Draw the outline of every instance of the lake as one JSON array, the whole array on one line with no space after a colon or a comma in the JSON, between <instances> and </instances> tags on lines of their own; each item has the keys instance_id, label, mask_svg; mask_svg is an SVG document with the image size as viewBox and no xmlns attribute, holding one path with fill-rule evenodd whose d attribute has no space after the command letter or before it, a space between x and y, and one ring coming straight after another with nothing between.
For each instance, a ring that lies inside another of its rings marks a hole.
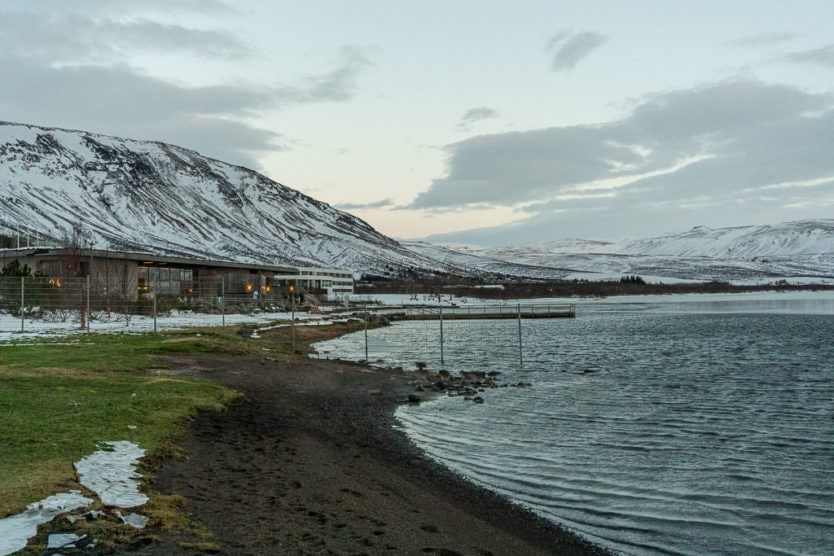
<instances>
[{"instance_id":1,"label":"lake","mask_svg":"<svg viewBox=\"0 0 834 556\"><path fill-rule=\"evenodd\" d=\"M406 433L428 454L476 482L491 488L604 546L629 554L828 554L834 548L834 294L799 294L649 297L580 302L576 318L522 321L523 363L509 338L518 334L516 321L446 323L444 333L445 366L451 370L501 369L504 383L531 382L532 387L487 389L484 405L443 397L420 405L402 406L397 415ZM395 338L416 349L431 330L425 323L406 323L368 331L371 346L393 346ZM377 347L371 360L388 358L394 364L433 357L429 352L389 353ZM356 358L356 335L321 347L333 355Z\"/></svg>"}]
</instances>

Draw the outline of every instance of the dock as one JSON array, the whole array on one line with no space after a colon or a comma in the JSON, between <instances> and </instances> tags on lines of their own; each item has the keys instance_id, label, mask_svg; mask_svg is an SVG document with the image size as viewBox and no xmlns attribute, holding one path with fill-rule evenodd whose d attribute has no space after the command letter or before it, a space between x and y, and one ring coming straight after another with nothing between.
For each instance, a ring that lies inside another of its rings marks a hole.
<instances>
[{"instance_id":1,"label":"dock","mask_svg":"<svg viewBox=\"0 0 834 556\"><path fill-rule=\"evenodd\" d=\"M395 320L486 320L509 319L539 319L576 318L576 308L574 304L531 304L495 305L459 306L406 306L396 309L390 309L384 312L385 316Z\"/></svg>"}]
</instances>

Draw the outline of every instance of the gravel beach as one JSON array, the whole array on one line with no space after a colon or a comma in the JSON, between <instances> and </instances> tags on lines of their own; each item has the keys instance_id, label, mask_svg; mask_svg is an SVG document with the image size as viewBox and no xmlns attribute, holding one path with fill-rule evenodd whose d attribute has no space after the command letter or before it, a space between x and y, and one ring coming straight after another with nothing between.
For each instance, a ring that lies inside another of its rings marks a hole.
<instances>
[{"instance_id":1,"label":"gravel beach","mask_svg":"<svg viewBox=\"0 0 834 556\"><path fill-rule=\"evenodd\" d=\"M407 373L378 370L339 362L304 360L281 361L254 357L219 356L167 361L173 370L216 380L244 394L227 412L199 414L179 444L185 457L164 461L150 488L164 494L180 494L186 498L186 514L209 529L216 549L225 554L601 554L605 551L488 491L481 489L428 459L396 427L393 411L414 391L416 377ZM159 530L158 541L141 547L141 554L198 553L182 546L186 539Z\"/></svg>"}]
</instances>

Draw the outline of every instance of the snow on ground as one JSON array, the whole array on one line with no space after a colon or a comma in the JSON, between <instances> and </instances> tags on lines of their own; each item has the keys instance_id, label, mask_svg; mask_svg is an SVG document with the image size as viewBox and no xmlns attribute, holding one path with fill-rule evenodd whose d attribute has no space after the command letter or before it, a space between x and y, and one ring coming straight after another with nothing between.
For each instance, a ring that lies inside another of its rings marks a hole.
<instances>
[{"instance_id":1,"label":"snow on ground","mask_svg":"<svg viewBox=\"0 0 834 556\"><path fill-rule=\"evenodd\" d=\"M29 505L24 512L0 520L0 556L11 554L25 548L29 539L37 535L37 527L50 521L59 514L75 510L92 504L94 500L82 496L79 491L69 491L71 492L53 495L43 500Z\"/></svg>"},{"instance_id":2,"label":"snow on ground","mask_svg":"<svg viewBox=\"0 0 834 556\"><path fill-rule=\"evenodd\" d=\"M104 442L101 449L79 460L75 465L81 484L97 494L103 505L121 508L131 508L145 504L148 500L147 496L139 492L139 476L134 469L145 452L136 444L128 441ZM50 496L43 500L30 504L24 512L0 520L0 556L11 554L25 548L29 539L37 535L37 526L47 523L59 515L89 506L95 501L81 495L79 491L71 491ZM116 514L126 523L138 528L143 528L148 518L136 514L122 515L117 510Z\"/></svg>"},{"instance_id":3,"label":"snow on ground","mask_svg":"<svg viewBox=\"0 0 834 556\"><path fill-rule=\"evenodd\" d=\"M251 314L233 314L221 315L172 311L169 315L156 317L156 330L161 331L178 330L193 327L217 327L244 324L259 325L283 320L290 321L293 317L292 312L275 312ZM21 333L21 319L0 311L0 343L38 338L58 338L87 333L87 330L81 330L78 319L69 319L63 322L56 322L37 319L25 319ZM113 313L110 319L102 317L93 320L89 332L96 333L144 333L154 331L154 321L152 317L134 315L125 320L124 315ZM301 321L314 321L322 319L322 315L295 312L294 318Z\"/></svg>"},{"instance_id":4,"label":"snow on ground","mask_svg":"<svg viewBox=\"0 0 834 556\"><path fill-rule=\"evenodd\" d=\"M135 470L140 458L144 456L145 450L134 443L128 441L104 442L102 448L75 463L75 467L78 474L80 484L97 494L104 505L125 508L131 508L145 504L148 500L147 496L139 491L138 479L141 477Z\"/></svg>"}]
</instances>

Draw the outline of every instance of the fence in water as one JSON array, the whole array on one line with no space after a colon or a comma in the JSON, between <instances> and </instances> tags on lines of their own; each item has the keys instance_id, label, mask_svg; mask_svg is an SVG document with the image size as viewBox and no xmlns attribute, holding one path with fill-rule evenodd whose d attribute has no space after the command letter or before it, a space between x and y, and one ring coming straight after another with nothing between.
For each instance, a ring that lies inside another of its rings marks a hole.
<instances>
[{"instance_id":1,"label":"fence in water","mask_svg":"<svg viewBox=\"0 0 834 556\"><path fill-rule=\"evenodd\" d=\"M289 311L289 300L277 293L273 295L227 294L222 279L195 280L183 286L182 291L176 294L164 294L154 291L153 284L147 293L124 291L90 282L89 278L63 278L0 276L0 333L64 333L82 331L155 331L165 328L180 328L192 326L219 326L252 321L252 315Z\"/></svg>"},{"instance_id":2,"label":"fence in water","mask_svg":"<svg viewBox=\"0 0 834 556\"><path fill-rule=\"evenodd\" d=\"M365 325L362 330L334 339L316 343L311 357L325 359L339 359L413 370L470 370L500 371L510 368L522 368L524 363L525 340L531 319L575 317L575 305L517 304L513 305L474 305L463 307L420 307L382 308L356 313Z\"/></svg>"}]
</instances>

